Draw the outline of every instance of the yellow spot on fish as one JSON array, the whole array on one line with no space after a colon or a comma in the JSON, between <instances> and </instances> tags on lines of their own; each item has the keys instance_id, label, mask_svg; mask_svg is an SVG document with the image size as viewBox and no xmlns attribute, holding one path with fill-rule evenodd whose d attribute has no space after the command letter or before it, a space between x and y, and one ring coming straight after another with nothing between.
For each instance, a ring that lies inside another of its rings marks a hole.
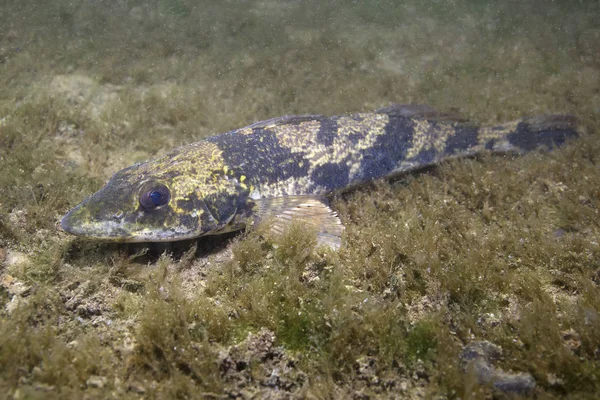
<instances>
[{"instance_id":1,"label":"yellow spot on fish","mask_svg":"<svg viewBox=\"0 0 600 400\"><path fill-rule=\"evenodd\" d=\"M246 127L245 128L239 129L236 132L239 134L245 135L249 135L254 133L254 130L252 128Z\"/></svg>"},{"instance_id":2,"label":"yellow spot on fish","mask_svg":"<svg viewBox=\"0 0 600 400\"><path fill-rule=\"evenodd\" d=\"M413 139L412 147L407 150L406 159L411 159L416 157L423 151L434 150L438 153L442 153L446 145L447 140L455 134L455 129L452 125L440 124L433 124L429 121L425 120L415 120Z\"/></svg>"},{"instance_id":3,"label":"yellow spot on fish","mask_svg":"<svg viewBox=\"0 0 600 400\"><path fill-rule=\"evenodd\" d=\"M504 123L503 125L494 127L483 127L479 129L478 136L479 141L482 145L490 141L488 140L505 138L508 134L516 130L518 125L522 121L511 121L513 122Z\"/></svg>"}]
</instances>

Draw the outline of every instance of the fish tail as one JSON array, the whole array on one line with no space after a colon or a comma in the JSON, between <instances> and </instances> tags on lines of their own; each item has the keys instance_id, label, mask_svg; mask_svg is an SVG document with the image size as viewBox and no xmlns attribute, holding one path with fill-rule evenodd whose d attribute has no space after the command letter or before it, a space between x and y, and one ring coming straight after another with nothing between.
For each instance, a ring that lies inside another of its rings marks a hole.
<instances>
[{"instance_id":1,"label":"fish tail","mask_svg":"<svg viewBox=\"0 0 600 400\"><path fill-rule=\"evenodd\" d=\"M565 144L568 140L579 136L577 129L577 121L575 117L570 115L542 115L540 116L528 117L515 121L491 127L480 128L479 133L480 143L488 150L495 152L510 152L525 153L538 148L543 148L550 150Z\"/></svg>"}]
</instances>

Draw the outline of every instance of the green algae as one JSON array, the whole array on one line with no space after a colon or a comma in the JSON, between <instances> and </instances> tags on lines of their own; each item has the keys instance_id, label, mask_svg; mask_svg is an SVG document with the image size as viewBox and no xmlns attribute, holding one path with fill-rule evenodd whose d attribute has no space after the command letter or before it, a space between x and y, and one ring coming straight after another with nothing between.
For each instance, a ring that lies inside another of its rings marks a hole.
<instances>
[{"instance_id":1,"label":"green algae","mask_svg":"<svg viewBox=\"0 0 600 400\"><path fill-rule=\"evenodd\" d=\"M472 340L489 340L504 349L498 365L508 371L529 372L535 379L539 398L590 398L599 391L600 311L599 140L598 53L597 4L564 2L492 5L485 2L386 5L382 2L318 3L249 2L239 7L208 1L203 9L188 1L160 1L155 8L128 1L113 5L63 2L36 8L34 2L6 1L1 14L0 173L0 391L10 398L141 398L212 398L230 396L490 398L495 393L459 368L459 350ZM332 203L346 225L346 246L337 254L315 249L314 234L296 226L273 244L259 231L171 246L101 244L72 238L57 229L57 221L68 208L99 187L112 172L180 145L261 119L293 113L341 113L373 109L393 102L422 102L490 124L532 114L568 112L578 116L584 137L558 151L517 157L499 155L452 161L427 172L337 195ZM275 335L275 349L248 337L265 329ZM57 75L78 88L58 91Z\"/></svg>"}]
</instances>

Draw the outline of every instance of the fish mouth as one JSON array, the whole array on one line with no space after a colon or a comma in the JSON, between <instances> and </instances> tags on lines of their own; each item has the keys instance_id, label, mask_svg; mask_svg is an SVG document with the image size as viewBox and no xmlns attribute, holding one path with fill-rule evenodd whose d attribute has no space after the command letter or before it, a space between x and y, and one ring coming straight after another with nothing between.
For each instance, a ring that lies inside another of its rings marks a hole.
<instances>
[{"instance_id":1,"label":"fish mouth","mask_svg":"<svg viewBox=\"0 0 600 400\"><path fill-rule=\"evenodd\" d=\"M92 240L113 241L128 242L129 237L125 235L111 235L106 229L106 227L99 223L83 223L79 217L80 207L79 205L62 217L60 224L62 230L72 235Z\"/></svg>"},{"instance_id":2,"label":"fish mouth","mask_svg":"<svg viewBox=\"0 0 600 400\"><path fill-rule=\"evenodd\" d=\"M135 238L123 228L121 223L115 222L97 221L90 217L90 213L84 205L85 202L76 206L61 219L60 225L63 231L76 236L97 240L127 242Z\"/></svg>"},{"instance_id":3,"label":"fish mouth","mask_svg":"<svg viewBox=\"0 0 600 400\"><path fill-rule=\"evenodd\" d=\"M75 223L74 219L75 215L79 213L82 205L78 205L66 214L61 220L60 225L62 230L70 234L78 236L85 236L86 234L84 230L82 229L82 225L78 223Z\"/></svg>"},{"instance_id":4,"label":"fish mouth","mask_svg":"<svg viewBox=\"0 0 600 400\"><path fill-rule=\"evenodd\" d=\"M150 229L139 231L135 229L128 229L122 220L118 221L96 221L90 218L83 204L80 204L67 213L61 220L60 225L62 230L68 233L85 239L94 240L99 240L107 242L133 243L152 242L171 242L185 240L195 238L201 236L194 232L172 230L166 231L158 231Z\"/></svg>"}]
</instances>

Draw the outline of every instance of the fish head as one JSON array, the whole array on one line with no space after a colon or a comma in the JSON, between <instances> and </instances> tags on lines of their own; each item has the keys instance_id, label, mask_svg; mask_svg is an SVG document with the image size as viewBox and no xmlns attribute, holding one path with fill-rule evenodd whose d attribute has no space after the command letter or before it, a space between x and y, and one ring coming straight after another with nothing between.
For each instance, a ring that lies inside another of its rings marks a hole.
<instances>
[{"instance_id":1,"label":"fish head","mask_svg":"<svg viewBox=\"0 0 600 400\"><path fill-rule=\"evenodd\" d=\"M61 224L62 229L68 233L93 239L109 240L123 242L158 242L184 240L214 233L222 229L233 217L237 209L234 182L219 175L215 170L198 173L184 163L178 163L176 157L167 157L162 159L135 165L117 172L103 188L79 204L63 217Z\"/></svg>"}]
</instances>

